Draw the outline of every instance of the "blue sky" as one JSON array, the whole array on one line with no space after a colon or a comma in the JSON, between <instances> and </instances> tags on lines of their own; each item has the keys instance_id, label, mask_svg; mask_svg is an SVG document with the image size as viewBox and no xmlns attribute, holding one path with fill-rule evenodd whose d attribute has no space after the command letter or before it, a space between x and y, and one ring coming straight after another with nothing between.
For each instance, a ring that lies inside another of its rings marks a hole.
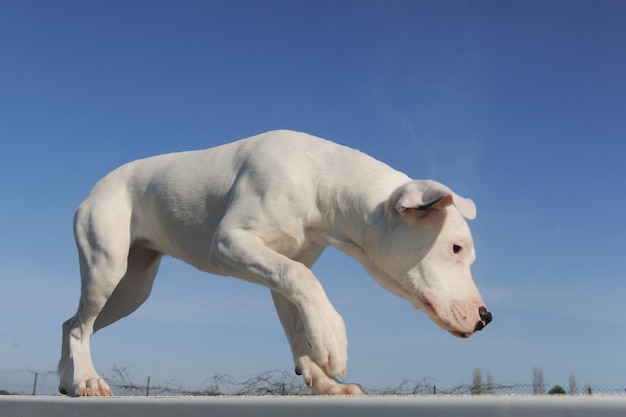
<instances>
[{"instance_id":1,"label":"blue sky","mask_svg":"<svg viewBox=\"0 0 626 417\"><path fill-rule=\"evenodd\" d=\"M477 202L478 218L470 223L479 255L472 274L495 318L487 329L469 340L455 339L409 305L375 284L355 261L331 248L313 267L346 323L350 342L348 380L379 388L428 377L441 388L470 382L474 367L492 373L496 382L531 382L533 367L542 367L547 383L566 385L570 373L582 384L626 387L626 306L626 265L624 261L626 158L626 3L619 1L262 1L223 1L131 1L85 2L1 1L0 6L0 288L0 370L53 370L60 352L60 324L75 312L80 285L71 225L74 210L98 179L124 162L160 153L205 148L281 127L304 131L359 149L416 178L435 178ZM273 369L292 370L291 357L267 290L235 279L205 275L171 258L163 262L151 299L136 313L93 336L92 351L97 369L106 376L114 365L128 367L136 379L173 380L194 388L218 372L241 377Z\"/></svg>"}]
</instances>

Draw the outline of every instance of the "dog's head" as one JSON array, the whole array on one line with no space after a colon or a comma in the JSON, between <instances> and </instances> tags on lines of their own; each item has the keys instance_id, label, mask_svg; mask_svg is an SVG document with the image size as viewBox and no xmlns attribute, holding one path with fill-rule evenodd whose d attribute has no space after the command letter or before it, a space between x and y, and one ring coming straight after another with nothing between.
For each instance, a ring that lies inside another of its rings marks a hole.
<instances>
[{"instance_id":1,"label":"dog's head","mask_svg":"<svg viewBox=\"0 0 626 417\"><path fill-rule=\"evenodd\" d=\"M491 316L472 279L470 268L476 257L471 232L464 218L473 219L476 215L476 208L472 200L461 197L444 185L432 180L414 180L396 189L385 204L385 221L371 234L369 260L365 265L374 278L387 289L411 302L416 308L421 309L438 325L458 337L468 337L491 321Z\"/></svg>"}]
</instances>

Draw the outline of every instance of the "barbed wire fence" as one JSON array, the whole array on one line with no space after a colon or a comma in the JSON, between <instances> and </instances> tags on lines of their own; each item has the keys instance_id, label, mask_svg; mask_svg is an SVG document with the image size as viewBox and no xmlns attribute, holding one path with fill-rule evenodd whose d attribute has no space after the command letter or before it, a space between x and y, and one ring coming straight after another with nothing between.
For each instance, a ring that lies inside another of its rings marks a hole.
<instances>
[{"instance_id":1,"label":"barbed wire fence","mask_svg":"<svg viewBox=\"0 0 626 417\"><path fill-rule=\"evenodd\" d=\"M225 374L217 374L203 382L199 388L189 388L175 380L155 381L148 377L141 381L133 377L129 369L125 367L114 367L109 375L104 375L116 395L125 396L270 396L296 395L300 396L313 394L309 388L305 386L301 378L288 371L274 370L255 375L238 378ZM526 383L496 383L492 381L480 384L461 384L449 387L438 386L430 377L419 380L405 380L396 386L384 388L363 388L367 393L373 395L446 395L450 396L481 395L547 395L551 394L574 395L626 395L625 387L616 387L586 384L580 389L572 389L566 390L559 385L544 384L551 389L537 392L537 385ZM58 378L55 371L44 370L20 369L20 370L0 372L0 395L16 394L25 395L57 395Z\"/></svg>"},{"instance_id":2,"label":"barbed wire fence","mask_svg":"<svg viewBox=\"0 0 626 417\"><path fill-rule=\"evenodd\" d=\"M18 394L29 395L36 395L44 392L49 393L55 391L58 384L58 378L55 371L47 370L20 369L18 370L5 371L0 373L0 395Z\"/></svg>"},{"instance_id":3,"label":"barbed wire fence","mask_svg":"<svg viewBox=\"0 0 626 417\"><path fill-rule=\"evenodd\" d=\"M144 383L137 383L132 381L127 368L123 367L115 367L112 374L109 378L109 385L117 390L120 395L145 395L166 396L170 395L185 396L212 396L227 395L242 396L247 395L251 396L268 395L310 395L310 391L300 380L300 378L288 372L275 370L247 377L241 380L226 374L217 374L204 382L199 389L190 389L173 380L152 385L149 376Z\"/></svg>"}]
</instances>

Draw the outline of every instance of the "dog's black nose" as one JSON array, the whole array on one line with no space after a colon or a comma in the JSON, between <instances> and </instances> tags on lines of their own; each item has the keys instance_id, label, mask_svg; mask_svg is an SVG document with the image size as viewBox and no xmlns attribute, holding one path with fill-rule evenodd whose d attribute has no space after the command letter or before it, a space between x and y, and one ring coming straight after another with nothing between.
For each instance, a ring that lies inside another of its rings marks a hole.
<instances>
[{"instance_id":1,"label":"dog's black nose","mask_svg":"<svg viewBox=\"0 0 626 417\"><path fill-rule=\"evenodd\" d=\"M481 318L485 323L485 325L489 324L492 320L492 313L488 311L487 311L486 307L482 306L479 309L479 314Z\"/></svg>"},{"instance_id":2,"label":"dog's black nose","mask_svg":"<svg viewBox=\"0 0 626 417\"><path fill-rule=\"evenodd\" d=\"M482 320L477 322L474 331L478 331L482 330L485 326L491 322L493 318L491 313L483 306L479 307L479 315L481 319Z\"/></svg>"}]
</instances>

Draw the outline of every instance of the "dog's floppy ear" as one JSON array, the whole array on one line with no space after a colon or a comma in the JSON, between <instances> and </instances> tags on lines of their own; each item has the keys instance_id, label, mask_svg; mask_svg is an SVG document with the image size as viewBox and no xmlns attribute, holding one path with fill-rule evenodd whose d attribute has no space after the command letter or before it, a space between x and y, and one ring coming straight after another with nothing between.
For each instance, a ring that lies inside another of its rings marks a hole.
<instances>
[{"instance_id":1,"label":"dog's floppy ear","mask_svg":"<svg viewBox=\"0 0 626 417\"><path fill-rule=\"evenodd\" d=\"M395 205L395 209L400 213L404 215L418 214L433 209L441 209L453 204L466 219L473 220L476 216L476 206L472 200L460 196L444 185L438 182L431 180L414 180L398 188L392 195L390 202Z\"/></svg>"}]
</instances>

